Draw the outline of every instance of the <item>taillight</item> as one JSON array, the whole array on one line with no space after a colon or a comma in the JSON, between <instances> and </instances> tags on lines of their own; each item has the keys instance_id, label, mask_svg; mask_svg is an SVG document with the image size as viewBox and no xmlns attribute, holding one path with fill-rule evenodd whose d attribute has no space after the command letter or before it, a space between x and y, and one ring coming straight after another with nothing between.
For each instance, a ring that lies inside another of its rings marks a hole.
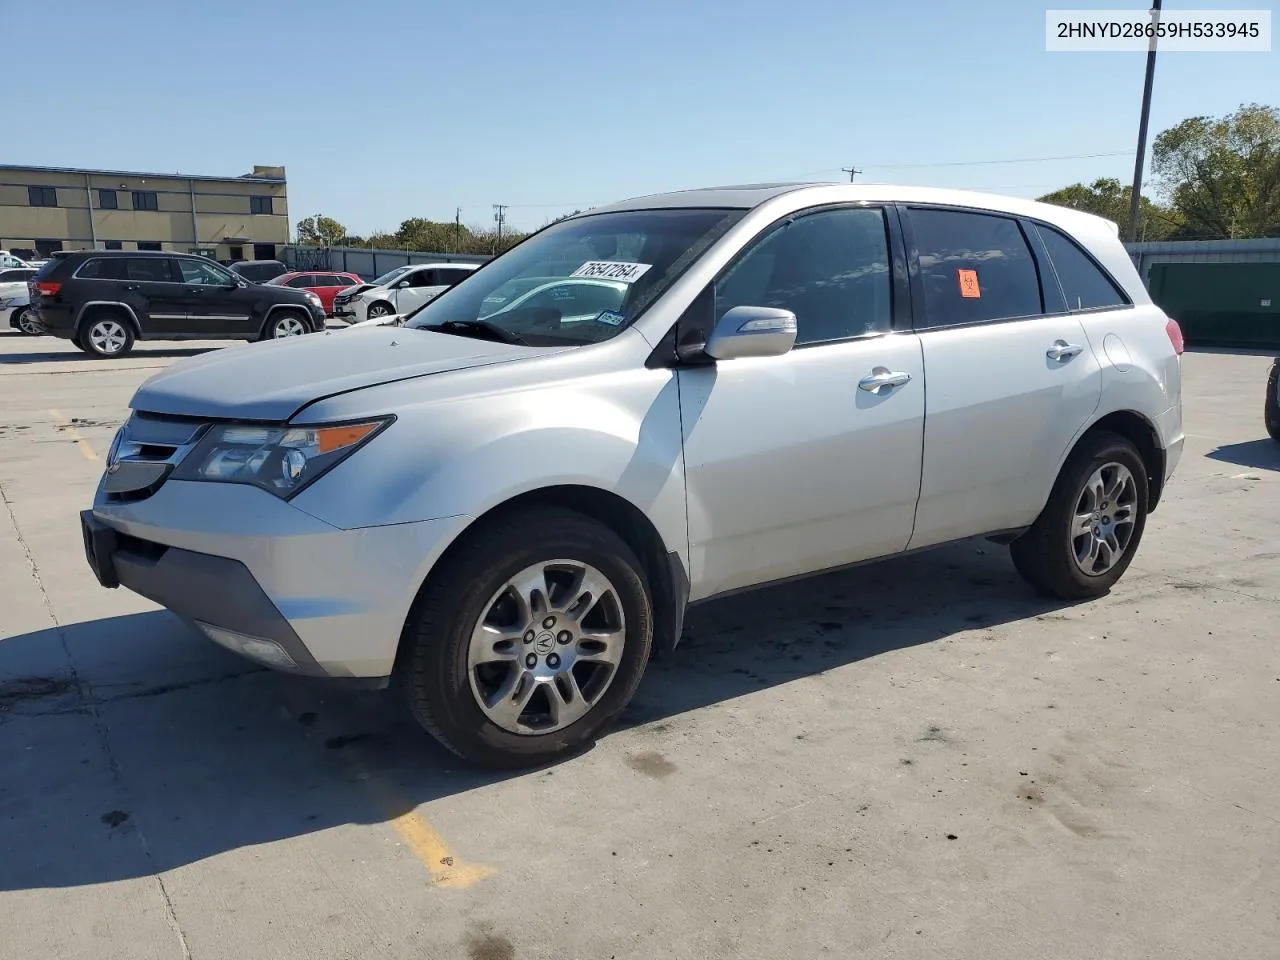
<instances>
[{"instance_id":1,"label":"taillight","mask_svg":"<svg viewBox=\"0 0 1280 960\"><path fill-rule=\"evenodd\" d=\"M1174 348L1176 354L1180 356L1184 351L1184 338L1178 322L1173 319L1169 319L1166 324L1166 332Z\"/></svg>"},{"instance_id":2,"label":"taillight","mask_svg":"<svg viewBox=\"0 0 1280 960\"><path fill-rule=\"evenodd\" d=\"M55 297L60 291L62 284L57 282L39 281L34 284L34 289L39 295L49 297Z\"/></svg>"}]
</instances>

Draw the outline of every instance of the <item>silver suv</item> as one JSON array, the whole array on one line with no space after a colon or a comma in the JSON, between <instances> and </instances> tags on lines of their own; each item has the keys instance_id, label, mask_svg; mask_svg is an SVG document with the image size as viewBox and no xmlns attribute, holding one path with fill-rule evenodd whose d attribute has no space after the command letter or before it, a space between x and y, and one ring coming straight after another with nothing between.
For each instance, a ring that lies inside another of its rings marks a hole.
<instances>
[{"instance_id":1,"label":"silver suv","mask_svg":"<svg viewBox=\"0 0 1280 960\"><path fill-rule=\"evenodd\" d=\"M1104 594L1126 570L1182 449L1179 328L1152 303L1109 221L1025 200L916 187L784 184L698 190L636 199L557 222L485 265L399 326L372 327L213 352L172 365L138 389L83 527L88 560L104 586L124 585L172 610L214 641L282 671L399 682L420 721L457 754L486 765L533 765L572 751L598 735L632 697L651 652L676 646L687 605L721 594L979 535L1009 544L1016 569L1040 592L1068 599Z\"/></svg>"}]
</instances>

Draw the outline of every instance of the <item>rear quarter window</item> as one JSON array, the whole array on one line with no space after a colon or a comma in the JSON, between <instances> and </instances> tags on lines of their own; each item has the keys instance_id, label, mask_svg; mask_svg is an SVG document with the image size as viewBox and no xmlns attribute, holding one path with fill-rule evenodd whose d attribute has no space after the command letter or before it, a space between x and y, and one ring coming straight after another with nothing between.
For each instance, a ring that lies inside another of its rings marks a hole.
<instances>
[{"instance_id":1,"label":"rear quarter window","mask_svg":"<svg viewBox=\"0 0 1280 960\"><path fill-rule=\"evenodd\" d=\"M1059 231L1039 223L1036 228L1041 236L1053 267L1064 293L1069 311L1076 311L1111 308L1130 305L1131 301L1092 258L1074 241Z\"/></svg>"}]
</instances>

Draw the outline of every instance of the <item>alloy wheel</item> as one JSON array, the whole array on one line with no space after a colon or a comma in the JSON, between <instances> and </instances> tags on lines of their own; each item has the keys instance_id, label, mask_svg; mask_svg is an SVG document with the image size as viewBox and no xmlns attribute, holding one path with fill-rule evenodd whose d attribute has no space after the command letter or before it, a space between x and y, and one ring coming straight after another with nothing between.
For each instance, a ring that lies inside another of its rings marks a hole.
<instances>
[{"instance_id":1,"label":"alloy wheel","mask_svg":"<svg viewBox=\"0 0 1280 960\"><path fill-rule=\"evenodd\" d=\"M625 619L618 591L603 573L588 564L571 560L554 560L526 567L506 582L486 603L469 640L467 669L472 693L486 717L505 731L527 735L557 732L585 716L602 698L617 673L625 641Z\"/></svg>"},{"instance_id":2,"label":"alloy wheel","mask_svg":"<svg viewBox=\"0 0 1280 960\"><path fill-rule=\"evenodd\" d=\"M292 316L286 316L275 323L273 335L275 339L302 335L306 333L306 328L302 321L296 317Z\"/></svg>"},{"instance_id":3,"label":"alloy wheel","mask_svg":"<svg viewBox=\"0 0 1280 960\"><path fill-rule=\"evenodd\" d=\"M1071 537L1072 551L1078 568L1088 576L1100 576L1111 570L1125 554L1133 535L1137 518L1137 488L1135 479L1128 467L1116 462L1109 462L1102 465L1089 476L1080 493L1072 520Z\"/></svg>"},{"instance_id":4,"label":"alloy wheel","mask_svg":"<svg viewBox=\"0 0 1280 960\"><path fill-rule=\"evenodd\" d=\"M23 309L17 319L17 323L20 330L25 334L34 336L40 335L41 331L36 325L28 309Z\"/></svg>"},{"instance_id":5,"label":"alloy wheel","mask_svg":"<svg viewBox=\"0 0 1280 960\"><path fill-rule=\"evenodd\" d=\"M88 340L96 352L105 355L113 355L121 351L127 342L127 334L122 325L117 321L108 319L99 321L90 328L88 335Z\"/></svg>"}]
</instances>

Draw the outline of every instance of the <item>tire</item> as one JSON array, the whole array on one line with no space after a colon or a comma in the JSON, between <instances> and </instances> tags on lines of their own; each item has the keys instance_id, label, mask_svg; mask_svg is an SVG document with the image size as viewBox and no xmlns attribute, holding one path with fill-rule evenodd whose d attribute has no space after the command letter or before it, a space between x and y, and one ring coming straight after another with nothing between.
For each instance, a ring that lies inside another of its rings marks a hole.
<instances>
[{"instance_id":1,"label":"tire","mask_svg":"<svg viewBox=\"0 0 1280 960\"><path fill-rule=\"evenodd\" d=\"M75 347L83 352L89 353L88 349L84 344L81 338L81 334L78 333L73 336L69 340Z\"/></svg>"},{"instance_id":2,"label":"tire","mask_svg":"<svg viewBox=\"0 0 1280 960\"><path fill-rule=\"evenodd\" d=\"M29 318L29 307L18 307L11 318L11 325L17 329L23 334L29 336L37 336L41 335L41 331L33 326L32 322Z\"/></svg>"},{"instance_id":3,"label":"tire","mask_svg":"<svg viewBox=\"0 0 1280 960\"><path fill-rule=\"evenodd\" d=\"M1265 407L1264 412L1264 422L1268 433L1273 440L1280 442L1280 358L1272 363L1267 382Z\"/></svg>"},{"instance_id":4,"label":"tire","mask_svg":"<svg viewBox=\"0 0 1280 960\"><path fill-rule=\"evenodd\" d=\"M1030 585L1045 595L1067 600L1089 599L1106 594L1124 573L1136 553L1145 528L1149 494L1146 468L1136 447L1126 438L1106 431L1087 435L1066 461L1044 509L1031 528L1009 546L1016 570ZM1100 479L1105 496L1098 496L1096 484Z\"/></svg>"},{"instance_id":5,"label":"tire","mask_svg":"<svg viewBox=\"0 0 1280 960\"><path fill-rule=\"evenodd\" d=\"M627 544L612 530L576 512L560 508L533 507L492 518L466 536L420 594L405 624L398 676L415 718L444 746L470 763L491 768L532 767L567 756L591 744L631 700L648 661L653 633L652 599L639 562ZM514 577L551 567L543 603L519 603L507 589ZM582 574L604 579L579 622L565 615L573 594L584 594ZM475 651L507 660L471 666L472 635L483 630L488 641ZM522 696L525 706L499 694L504 690ZM613 643L596 643L587 637L613 636ZM563 569L553 561L570 561Z\"/></svg>"},{"instance_id":6,"label":"tire","mask_svg":"<svg viewBox=\"0 0 1280 960\"><path fill-rule=\"evenodd\" d=\"M289 309L273 311L266 324L260 340L282 339L288 337L302 335L312 332L308 317L300 311Z\"/></svg>"},{"instance_id":7,"label":"tire","mask_svg":"<svg viewBox=\"0 0 1280 960\"><path fill-rule=\"evenodd\" d=\"M103 358L113 358L127 355L133 349L135 338L130 323L123 315L113 312L102 312L90 316L84 321L76 338L77 344L88 354Z\"/></svg>"},{"instance_id":8,"label":"tire","mask_svg":"<svg viewBox=\"0 0 1280 960\"><path fill-rule=\"evenodd\" d=\"M376 319L394 314L395 310L390 304L382 301L378 301L370 305L366 313L366 319Z\"/></svg>"}]
</instances>

